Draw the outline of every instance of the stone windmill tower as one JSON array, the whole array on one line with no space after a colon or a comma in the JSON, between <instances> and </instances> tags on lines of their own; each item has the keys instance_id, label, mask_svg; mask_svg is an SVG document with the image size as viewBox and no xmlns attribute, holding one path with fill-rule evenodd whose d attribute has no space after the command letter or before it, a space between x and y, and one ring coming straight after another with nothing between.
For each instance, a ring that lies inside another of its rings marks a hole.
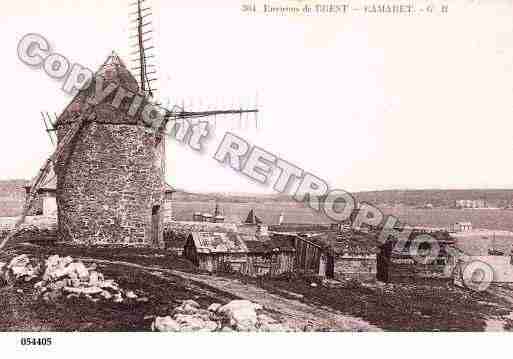
<instances>
[{"instance_id":1,"label":"stone windmill tower","mask_svg":"<svg viewBox=\"0 0 513 359\"><path fill-rule=\"evenodd\" d=\"M57 196L59 233L66 240L87 244L135 244L161 246L162 239L161 222L161 213L164 197L164 139L145 124L138 115L128 116L130 102L124 103L117 107L111 106L117 93L114 91L94 107L95 119L84 124L79 135L65 147L54 167L57 177ZM117 55L113 53L97 73L94 80L105 79L135 93L140 91L138 83ZM67 107L56 122L57 136L59 142L66 136L70 126L83 112L96 87L94 82L87 89L80 92Z\"/></svg>"}]
</instances>

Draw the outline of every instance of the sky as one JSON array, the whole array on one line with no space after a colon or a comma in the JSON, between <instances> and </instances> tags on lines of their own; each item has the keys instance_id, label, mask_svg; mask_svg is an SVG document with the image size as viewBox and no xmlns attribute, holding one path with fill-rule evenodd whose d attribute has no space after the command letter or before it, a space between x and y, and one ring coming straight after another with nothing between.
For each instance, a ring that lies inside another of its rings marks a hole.
<instances>
[{"instance_id":1,"label":"sky","mask_svg":"<svg viewBox=\"0 0 513 359\"><path fill-rule=\"evenodd\" d=\"M212 158L225 132L229 131L327 181L331 187L350 191L419 188L513 188L513 178L508 164L513 148L513 2L506 0L474 1L466 0L448 1L448 14L406 15L348 14L341 16L284 16L242 13L240 0L201 1L197 0L149 0L153 8L158 97L164 102L185 104L187 110L208 110L259 106L257 130L254 116L244 119L240 127L238 117L217 118L217 128L203 155L170 140L167 147L167 179L170 184L189 191L204 191L272 193L272 187L257 184L221 165ZM0 13L1 67L4 72L0 92L4 111L0 125L0 179L32 178L53 148L44 130L40 111L61 112L71 98L60 89L61 83L51 79L40 69L29 68L16 57L18 41L27 33L39 33L49 40L53 50L80 64L96 70L113 49L129 63L129 0L25 0L5 2ZM298 0L276 0L265 3L290 6L306 3Z\"/></svg>"}]
</instances>

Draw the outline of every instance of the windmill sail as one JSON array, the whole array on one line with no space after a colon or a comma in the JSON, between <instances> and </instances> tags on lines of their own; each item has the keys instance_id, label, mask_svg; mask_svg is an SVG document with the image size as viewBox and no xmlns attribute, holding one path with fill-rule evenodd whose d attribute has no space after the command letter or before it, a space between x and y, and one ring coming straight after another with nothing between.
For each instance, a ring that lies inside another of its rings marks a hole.
<instances>
[{"instance_id":1,"label":"windmill sail","mask_svg":"<svg viewBox=\"0 0 513 359\"><path fill-rule=\"evenodd\" d=\"M130 5L135 10L129 14L131 17L130 22L136 24L131 29L134 33L129 37L137 42L130 44L135 50L130 54L137 56L132 59L135 65L131 69L137 76L140 89L145 93L152 97L156 90L151 83L156 81L156 72L155 65L150 63L156 55L149 53L155 48L151 44L153 32L151 28L152 22L151 23L152 10L147 0L138 0Z\"/></svg>"}]
</instances>

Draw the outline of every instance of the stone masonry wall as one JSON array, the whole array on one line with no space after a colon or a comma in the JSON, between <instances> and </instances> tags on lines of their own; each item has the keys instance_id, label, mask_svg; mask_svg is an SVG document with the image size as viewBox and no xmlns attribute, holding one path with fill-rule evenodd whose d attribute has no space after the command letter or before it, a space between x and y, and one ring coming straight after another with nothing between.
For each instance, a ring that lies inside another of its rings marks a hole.
<instances>
[{"instance_id":1,"label":"stone masonry wall","mask_svg":"<svg viewBox=\"0 0 513 359\"><path fill-rule=\"evenodd\" d=\"M65 239L87 244L100 243L114 243L159 245L152 242L151 230L152 226L152 206L162 202L162 186L161 169L157 167L159 150L155 148L155 137L151 130L141 126L104 124L93 122L85 125L60 160L56 168L58 179L57 197L58 201L59 232ZM59 131L60 136L65 129L64 125Z\"/></svg>"}]
</instances>

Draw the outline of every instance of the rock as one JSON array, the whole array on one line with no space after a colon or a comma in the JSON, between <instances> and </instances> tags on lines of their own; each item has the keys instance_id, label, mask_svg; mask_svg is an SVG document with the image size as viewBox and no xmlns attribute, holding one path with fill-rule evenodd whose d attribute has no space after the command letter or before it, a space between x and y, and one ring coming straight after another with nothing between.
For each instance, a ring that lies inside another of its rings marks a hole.
<instances>
[{"instance_id":1,"label":"rock","mask_svg":"<svg viewBox=\"0 0 513 359\"><path fill-rule=\"evenodd\" d=\"M108 300L112 298L113 297L111 293L107 291L103 290L100 294L104 299Z\"/></svg>"},{"instance_id":2,"label":"rock","mask_svg":"<svg viewBox=\"0 0 513 359\"><path fill-rule=\"evenodd\" d=\"M287 326L279 323L264 323L266 324L262 324L259 328L259 331L266 332L290 332L294 331L294 330Z\"/></svg>"},{"instance_id":3,"label":"rock","mask_svg":"<svg viewBox=\"0 0 513 359\"><path fill-rule=\"evenodd\" d=\"M90 278L89 272L85 266L82 262L76 262L68 265L66 268L68 272L75 272L80 280L88 282Z\"/></svg>"},{"instance_id":4,"label":"rock","mask_svg":"<svg viewBox=\"0 0 513 359\"><path fill-rule=\"evenodd\" d=\"M174 320L169 316L165 316L167 317L156 317L154 322L153 322L151 327L152 331L167 332L179 332L180 330L180 325Z\"/></svg>"},{"instance_id":5,"label":"rock","mask_svg":"<svg viewBox=\"0 0 513 359\"><path fill-rule=\"evenodd\" d=\"M44 287L45 282L44 281L40 281L36 283L35 282L34 287L35 289L40 290L46 289L46 287Z\"/></svg>"},{"instance_id":6,"label":"rock","mask_svg":"<svg viewBox=\"0 0 513 359\"><path fill-rule=\"evenodd\" d=\"M222 304L216 303L212 303L208 308L209 311L214 312L218 311L219 308L222 307Z\"/></svg>"},{"instance_id":7,"label":"rock","mask_svg":"<svg viewBox=\"0 0 513 359\"><path fill-rule=\"evenodd\" d=\"M132 291L127 291L125 294L125 296L129 299L136 299L138 296Z\"/></svg>"},{"instance_id":8,"label":"rock","mask_svg":"<svg viewBox=\"0 0 513 359\"><path fill-rule=\"evenodd\" d=\"M117 284L114 280L105 280L99 284L99 287L103 289L108 289L112 290L117 291L119 290L119 286Z\"/></svg>"},{"instance_id":9,"label":"rock","mask_svg":"<svg viewBox=\"0 0 513 359\"><path fill-rule=\"evenodd\" d=\"M204 320L196 315L176 314L173 319L180 325L180 330L185 332L198 331L214 331L218 328L217 323L209 320Z\"/></svg>"},{"instance_id":10,"label":"rock","mask_svg":"<svg viewBox=\"0 0 513 359\"><path fill-rule=\"evenodd\" d=\"M203 309L198 309L196 313L194 315L197 317L203 319L201 320L209 321L215 319L216 319L216 315L210 311Z\"/></svg>"},{"instance_id":11,"label":"rock","mask_svg":"<svg viewBox=\"0 0 513 359\"><path fill-rule=\"evenodd\" d=\"M77 278L75 279L68 279L68 286L76 288L80 287L81 283L79 279Z\"/></svg>"},{"instance_id":12,"label":"rock","mask_svg":"<svg viewBox=\"0 0 513 359\"><path fill-rule=\"evenodd\" d=\"M181 305L175 308L175 312L177 313L188 314L193 314L197 312L200 307L198 303L193 300L184 300Z\"/></svg>"},{"instance_id":13,"label":"rock","mask_svg":"<svg viewBox=\"0 0 513 359\"><path fill-rule=\"evenodd\" d=\"M11 269L14 267L25 267L29 265L30 264L30 260L28 256L25 254L23 254L13 258L7 267L10 269Z\"/></svg>"},{"instance_id":14,"label":"rock","mask_svg":"<svg viewBox=\"0 0 513 359\"><path fill-rule=\"evenodd\" d=\"M93 263L88 267L87 268L89 272L94 271L96 271L98 267L96 263Z\"/></svg>"},{"instance_id":15,"label":"rock","mask_svg":"<svg viewBox=\"0 0 513 359\"><path fill-rule=\"evenodd\" d=\"M64 291L68 293L73 293L77 294L90 295L98 294L102 292L102 289L98 287L77 287L79 288L71 287L68 286L63 288Z\"/></svg>"},{"instance_id":16,"label":"rock","mask_svg":"<svg viewBox=\"0 0 513 359\"><path fill-rule=\"evenodd\" d=\"M218 313L222 315L229 323L234 329L241 331L249 331L256 330L256 326L258 322L256 310L263 307L259 304L253 303L247 300L234 300L218 309Z\"/></svg>"},{"instance_id":17,"label":"rock","mask_svg":"<svg viewBox=\"0 0 513 359\"><path fill-rule=\"evenodd\" d=\"M103 279L100 277L100 273L99 273L95 271L91 271L89 274L89 285L94 286L99 286L102 281L103 283Z\"/></svg>"},{"instance_id":18,"label":"rock","mask_svg":"<svg viewBox=\"0 0 513 359\"><path fill-rule=\"evenodd\" d=\"M58 291L48 291L43 294L43 300L47 302L54 302L61 298L62 294L62 292Z\"/></svg>"},{"instance_id":19,"label":"rock","mask_svg":"<svg viewBox=\"0 0 513 359\"><path fill-rule=\"evenodd\" d=\"M123 301L123 299L121 293L115 293L113 296L113 301L116 303L122 303Z\"/></svg>"},{"instance_id":20,"label":"rock","mask_svg":"<svg viewBox=\"0 0 513 359\"><path fill-rule=\"evenodd\" d=\"M48 289L54 291L58 291L63 290L63 288L67 287L68 283L68 280L64 279L63 279L50 283L47 287Z\"/></svg>"},{"instance_id":21,"label":"rock","mask_svg":"<svg viewBox=\"0 0 513 359\"><path fill-rule=\"evenodd\" d=\"M204 327L201 331L212 332L216 331L219 328L218 323L217 323L214 321L208 321L204 322L206 323Z\"/></svg>"},{"instance_id":22,"label":"rock","mask_svg":"<svg viewBox=\"0 0 513 359\"><path fill-rule=\"evenodd\" d=\"M46 267L45 271L43 275L43 280L47 280L56 279L69 275L69 269L66 267L74 260L70 257L62 257L62 258L57 255L53 255L48 258L45 262L45 267Z\"/></svg>"},{"instance_id":23,"label":"rock","mask_svg":"<svg viewBox=\"0 0 513 359\"><path fill-rule=\"evenodd\" d=\"M262 324L273 324L278 323L278 321L271 317L265 314L258 314L257 317L259 323Z\"/></svg>"},{"instance_id":24,"label":"rock","mask_svg":"<svg viewBox=\"0 0 513 359\"><path fill-rule=\"evenodd\" d=\"M30 263L30 258L25 254L23 254L13 258L7 266L6 269L9 269L13 276L17 279L24 278L26 282L35 278L39 271L39 266L34 267Z\"/></svg>"}]
</instances>

